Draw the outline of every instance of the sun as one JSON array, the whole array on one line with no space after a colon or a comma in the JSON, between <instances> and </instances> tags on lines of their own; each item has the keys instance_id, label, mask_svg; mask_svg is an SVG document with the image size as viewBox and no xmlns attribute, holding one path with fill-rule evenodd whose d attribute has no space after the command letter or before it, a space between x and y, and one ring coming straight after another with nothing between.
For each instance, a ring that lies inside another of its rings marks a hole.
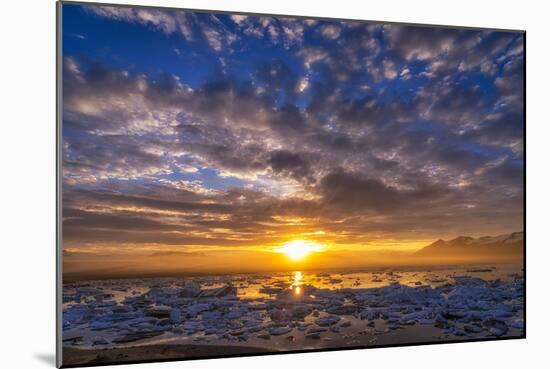
<instances>
[{"instance_id":1,"label":"sun","mask_svg":"<svg viewBox=\"0 0 550 369\"><path fill-rule=\"evenodd\" d=\"M298 261L303 259L307 256L314 252L319 252L323 250L323 246L317 243L312 241L302 240L293 240L286 243L276 249L277 252L283 253L287 255L291 260Z\"/></svg>"}]
</instances>

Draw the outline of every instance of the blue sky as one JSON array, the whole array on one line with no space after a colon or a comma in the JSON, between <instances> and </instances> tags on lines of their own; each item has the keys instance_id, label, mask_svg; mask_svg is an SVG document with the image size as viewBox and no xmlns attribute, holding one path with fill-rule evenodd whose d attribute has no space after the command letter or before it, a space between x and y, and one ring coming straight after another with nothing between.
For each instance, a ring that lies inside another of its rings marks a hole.
<instances>
[{"instance_id":1,"label":"blue sky","mask_svg":"<svg viewBox=\"0 0 550 369\"><path fill-rule=\"evenodd\" d=\"M65 239L71 247L124 243L132 244L238 246L276 243L284 235L304 235L323 230L328 243L358 245L380 239L409 241L440 238L461 234L482 235L521 230L523 213L523 67L524 63L523 34L518 33L260 16L230 15L144 8L87 6L63 4L64 105L63 110Z\"/></svg>"}]
</instances>

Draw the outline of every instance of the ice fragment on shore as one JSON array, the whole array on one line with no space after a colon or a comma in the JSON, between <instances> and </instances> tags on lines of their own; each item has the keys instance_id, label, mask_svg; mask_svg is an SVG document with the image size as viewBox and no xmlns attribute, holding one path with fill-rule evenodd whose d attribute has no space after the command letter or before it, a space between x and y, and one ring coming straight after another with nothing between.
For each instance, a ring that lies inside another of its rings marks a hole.
<instances>
[{"instance_id":1,"label":"ice fragment on shore","mask_svg":"<svg viewBox=\"0 0 550 369\"><path fill-rule=\"evenodd\" d=\"M338 316L334 315L330 315L328 316L322 317L315 320L315 324L316 324L323 327L330 326L336 324L337 322L341 320L342 319Z\"/></svg>"},{"instance_id":2,"label":"ice fragment on shore","mask_svg":"<svg viewBox=\"0 0 550 369\"><path fill-rule=\"evenodd\" d=\"M281 326L283 327L273 327L269 330L269 334L277 336L278 335L282 335L290 332L292 330L288 327Z\"/></svg>"},{"instance_id":3,"label":"ice fragment on shore","mask_svg":"<svg viewBox=\"0 0 550 369\"><path fill-rule=\"evenodd\" d=\"M175 308L171 310L170 315L170 321L173 323L181 323L182 319L182 314L180 309L179 308Z\"/></svg>"},{"instance_id":4,"label":"ice fragment on shore","mask_svg":"<svg viewBox=\"0 0 550 369\"><path fill-rule=\"evenodd\" d=\"M231 285L227 285L219 288L214 288L202 290L201 294L200 292L200 297L215 297L236 296L237 294L237 287L235 287Z\"/></svg>"},{"instance_id":5,"label":"ice fragment on shore","mask_svg":"<svg viewBox=\"0 0 550 369\"><path fill-rule=\"evenodd\" d=\"M172 308L168 306L164 306L160 305L162 306L156 306L148 309L145 313L145 315L150 317L154 317L158 319L167 318L169 319Z\"/></svg>"},{"instance_id":6,"label":"ice fragment on shore","mask_svg":"<svg viewBox=\"0 0 550 369\"><path fill-rule=\"evenodd\" d=\"M525 323L523 319L519 318L513 320L508 324L513 328L520 329L524 329L525 327Z\"/></svg>"},{"instance_id":7,"label":"ice fragment on shore","mask_svg":"<svg viewBox=\"0 0 550 369\"><path fill-rule=\"evenodd\" d=\"M292 308L292 317L296 319L302 319L311 314L312 310L311 306L305 305L297 305Z\"/></svg>"},{"instance_id":8,"label":"ice fragment on shore","mask_svg":"<svg viewBox=\"0 0 550 369\"><path fill-rule=\"evenodd\" d=\"M188 281L181 290L179 296L185 298L193 298L198 296L201 292L201 288L200 284L195 281Z\"/></svg>"}]
</instances>

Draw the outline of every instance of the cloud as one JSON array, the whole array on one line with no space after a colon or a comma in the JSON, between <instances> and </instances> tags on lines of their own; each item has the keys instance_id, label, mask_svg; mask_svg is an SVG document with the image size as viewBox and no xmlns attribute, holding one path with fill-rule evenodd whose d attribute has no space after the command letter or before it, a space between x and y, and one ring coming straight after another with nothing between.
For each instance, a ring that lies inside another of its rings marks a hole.
<instances>
[{"instance_id":1,"label":"cloud","mask_svg":"<svg viewBox=\"0 0 550 369\"><path fill-rule=\"evenodd\" d=\"M221 51L223 45L222 40L222 38L219 32L213 29L206 29L205 31L204 29L204 34L210 46L216 51Z\"/></svg>"},{"instance_id":2,"label":"cloud","mask_svg":"<svg viewBox=\"0 0 550 369\"><path fill-rule=\"evenodd\" d=\"M397 74L395 63L390 60L384 60L383 63L383 69L384 77L387 79L394 79L397 77L398 73Z\"/></svg>"},{"instance_id":3,"label":"cloud","mask_svg":"<svg viewBox=\"0 0 550 369\"><path fill-rule=\"evenodd\" d=\"M196 14L196 13L184 11L170 11L150 9L133 8L100 6L88 6L87 10L99 16L114 20L151 26L167 35L178 34L186 41L196 41L196 31L200 32L214 51L219 52L224 48L228 47L236 40L236 36L229 30L219 18L227 18L230 16L220 15ZM239 24L245 21L246 17L233 16L231 19L240 19Z\"/></svg>"},{"instance_id":4,"label":"cloud","mask_svg":"<svg viewBox=\"0 0 550 369\"><path fill-rule=\"evenodd\" d=\"M309 82L307 78L301 78L299 82L297 88L298 86L298 91L301 93L305 91L308 88Z\"/></svg>"},{"instance_id":5,"label":"cloud","mask_svg":"<svg viewBox=\"0 0 550 369\"><path fill-rule=\"evenodd\" d=\"M281 26L282 30L284 47L288 49L289 48L295 45L300 45L303 41L304 31L304 27L302 22L298 22L293 19L282 19L281 21L282 25Z\"/></svg>"},{"instance_id":6,"label":"cloud","mask_svg":"<svg viewBox=\"0 0 550 369\"><path fill-rule=\"evenodd\" d=\"M241 15L231 15L230 17L233 21L239 25L240 25L246 21L248 17L249 16Z\"/></svg>"},{"instance_id":7,"label":"cloud","mask_svg":"<svg viewBox=\"0 0 550 369\"><path fill-rule=\"evenodd\" d=\"M116 20L147 25L151 25L156 28L167 34L171 34L175 32L177 28L177 22L173 15L161 10L123 7L97 6L87 6L88 11L92 12L100 16Z\"/></svg>"},{"instance_id":8,"label":"cloud","mask_svg":"<svg viewBox=\"0 0 550 369\"><path fill-rule=\"evenodd\" d=\"M384 25L383 32L386 38L387 37L393 48L399 52L406 60L429 60L449 52L452 48L458 32L450 29L422 27L391 25Z\"/></svg>"},{"instance_id":9,"label":"cloud","mask_svg":"<svg viewBox=\"0 0 550 369\"><path fill-rule=\"evenodd\" d=\"M330 40L334 40L338 38L339 37L341 32L340 28L334 25L330 24L323 26L320 30L321 34L326 38Z\"/></svg>"},{"instance_id":10,"label":"cloud","mask_svg":"<svg viewBox=\"0 0 550 369\"><path fill-rule=\"evenodd\" d=\"M269 160L269 165L274 172L278 174L287 175L300 181L308 180L306 179L312 175L309 162L300 155L288 151L280 150L271 153Z\"/></svg>"},{"instance_id":11,"label":"cloud","mask_svg":"<svg viewBox=\"0 0 550 369\"><path fill-rule=\"evenodd\" d=\"M408 26L330 23L289 18L215 15L170 11L140 12L136 9L92 7L95 15L114 21L137 23L160 37L178 63L174 69L154 70L121 52L116 64L99 56L66 52L63 77L63 122L64 236L72 248L122 243L180 245L184 253L192 245L233 247L266 245L280 240L281 235L301 235L323 230L328 241L341 244L360 243L379 237L429 237L446 232L461 233L481 228L488 233L517 228L522 225L523 163L523 41L517 34L425 28ZM196 47L202 51L187 62L186 49ZM208 63L218 65L221 56L225 62L223 73ZM183 55L173 54L175 46Z\"/></svg>"},{"instance_id":12,"label":"cloud","mask_svg":"<svg viewBox=\"0 0 550 369\"><path fill-rule=\"evenodd\" d=\"M403 80L407 80L411 78L411 76L409 68L405 67L406 68L403 68L399 74L400 78Z\"/></svg>"},{"instance_id":13,"label":"cloud","mask_svg":"<svg viewBox=\"0 0 550 369\"><path fill-rule=\"evenodd\" d=\"M307 69L309 69L316 63L325 60L328 56L327 52L321 49L317 48L303 48L296 54L304 60L304 64Z\"/></svg>"},{"instance_id":14,"label":"cloud","mask_svg":"<svg viewBox=\"0 0 550 369\"><path fill-rule=\"evenodd\" d=\"M351 211L359 209L367 213L373 210L381 210L396 207L400 201L398 192L375 179L370 179L354 173L338 172L334 172L324 177L321 181L320 188L324 201L327 206L332 206Z\"/></svg>"}]
</instances>

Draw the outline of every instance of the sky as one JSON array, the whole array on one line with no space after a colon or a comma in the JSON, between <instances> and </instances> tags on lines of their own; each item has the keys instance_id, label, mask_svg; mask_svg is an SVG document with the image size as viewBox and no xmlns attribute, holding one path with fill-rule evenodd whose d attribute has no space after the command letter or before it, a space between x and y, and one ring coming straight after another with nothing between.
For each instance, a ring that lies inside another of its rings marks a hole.
<instances>
[{"instance_id":1,"label":"sky","mask_svg":"<svg viewBox=\"0 0 550 369\"><path fill-rule=\"evenodd\" d=\"M143 8L91 6L63 4L63 239L65 260L76 272L117 260L122 265L164 265L168 259L197 266L236 264L244 257L262 264L267 258L254 259L254 252L278 258L272 250L299 239L341 254L360 250L412 251L443 237L495 235L523 230L524 122L523 106L524 35L519 33L286 17L232 15Z\"/></svg>"}]
</instances>

